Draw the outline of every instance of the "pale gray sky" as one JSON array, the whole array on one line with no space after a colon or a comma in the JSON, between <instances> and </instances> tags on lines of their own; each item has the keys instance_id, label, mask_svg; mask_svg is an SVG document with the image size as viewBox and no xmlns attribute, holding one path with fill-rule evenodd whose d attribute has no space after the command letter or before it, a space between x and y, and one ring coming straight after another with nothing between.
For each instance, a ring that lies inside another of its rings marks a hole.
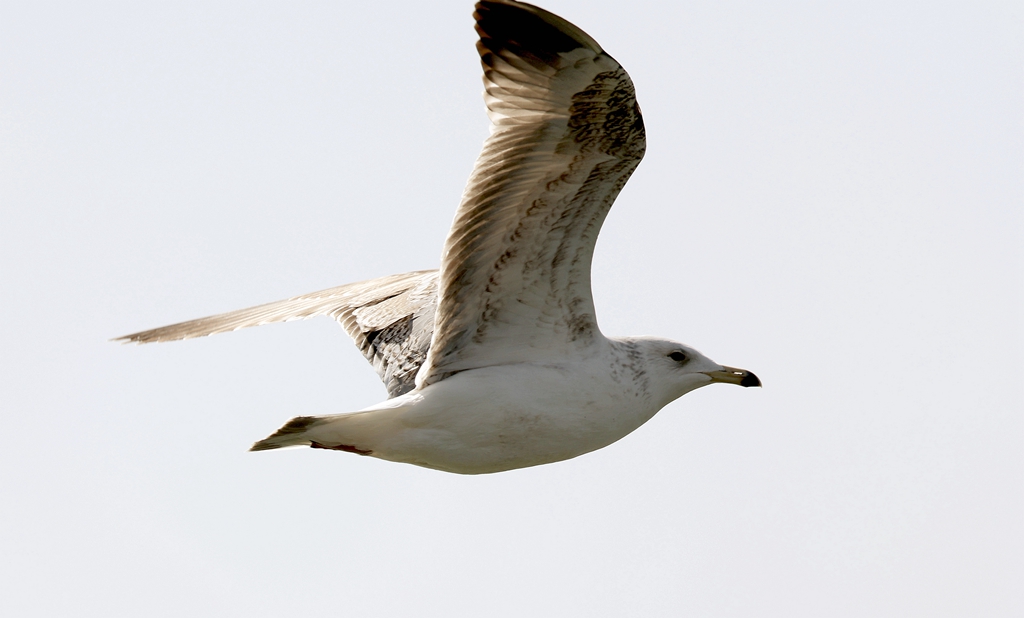
<instances>
[{"instance_id":1,"label":"pale gray sky","mask_svg":"<svg viewBox=\"0 0 1024 618\"><path fill-rule=\"evenodd\" d=\"M541 4L585 29L632 74L646 119L649 152L607 220L595 261L596 303L607 334L655 334L688 342L720 362L752 369L764 380L764 390L711 386L681 398L621 443L573 461L490 476L462 477L329 451L245 452L292 415L349 411L377 402L386 391L341 329L327 319L266 327L194 341L139 347L107 343L113 336L376 276L436 266L443 239L486 129L470 2L205 2L7 2L0 7L0 351L0 391L4 444L0 454L0 614L8 616L274 616L297 611L340 616L1014 616L1024 612L1022 329L1022 165L1024 161L1022 9L1013 2L735 2L551 0Z\"/></svg>"}]
</instances>

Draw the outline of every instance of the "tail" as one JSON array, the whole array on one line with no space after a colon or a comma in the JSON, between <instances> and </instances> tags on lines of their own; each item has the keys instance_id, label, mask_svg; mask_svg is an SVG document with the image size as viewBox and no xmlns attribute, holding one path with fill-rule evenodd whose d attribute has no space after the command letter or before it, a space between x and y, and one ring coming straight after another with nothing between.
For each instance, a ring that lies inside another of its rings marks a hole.
<instances>
[{"instance_id":1,"label":"tail","mask_svg":"<svg viewBox=\"0 0 1024 618\"><path fill-rule=\"evenodd\" d=\"M336 450L364 455L372 455L377 448L387 444L396 432L401 433L406 428L400 420L407 406L395 404L404 400L398 398L388 400L376 406L355 412L317 416L301 416L293 418L270 436L254 444L250 450L259 451L298 446Z\"/></svg>"},{"instance_id":2,"label":"tail","mask_svg":"<svg viewBox=\"0 0 1024 618\"><path fill-rule=\"evenodd\" d=\"M290 420L273 434L266 438L257 442L251 447L249 451L258 451L269 450L293 446L311 446L316 443L310 439L308 432L314 428L328 421L328 417L300 416Z\"/></svg>"}]
</instances>

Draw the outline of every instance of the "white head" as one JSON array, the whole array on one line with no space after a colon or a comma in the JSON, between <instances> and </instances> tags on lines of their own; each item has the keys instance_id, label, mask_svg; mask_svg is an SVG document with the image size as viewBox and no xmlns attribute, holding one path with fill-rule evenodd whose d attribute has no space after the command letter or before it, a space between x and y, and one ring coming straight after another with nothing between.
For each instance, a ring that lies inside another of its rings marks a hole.
<instances>
[{"instance_id":1,"label":"white head","mask_svg":"<svg viewBox=\"0 0 1024 618\"><path fill-rule=\"evenodd\" d=\"M718 364L691 347L674 341L645 337L631 337L620 340L642 357L644 370L649 379L648 388L653 400L661 407L689 392L706 385L714 383L726 383L749 387L755 386L760 387L761 383L757 376L748 371Z\"/></svg>"}]
</instances>

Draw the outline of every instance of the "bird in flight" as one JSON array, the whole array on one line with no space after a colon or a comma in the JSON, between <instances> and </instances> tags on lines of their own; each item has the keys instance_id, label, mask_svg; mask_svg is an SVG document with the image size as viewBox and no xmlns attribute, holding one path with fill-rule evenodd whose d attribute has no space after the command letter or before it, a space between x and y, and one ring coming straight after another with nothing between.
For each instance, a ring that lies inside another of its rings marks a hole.
<instances>
[{"instance_id":1,"label":"bird in flight","mask_svg":"<svg viewBox=\"0 0 1024 618\"><path fill-rule=\"evenodd\" d=\"M492 473L565 460L607 446L638 428L667 404L693 390L712 383L761 386L754 373L718 364L686 344L650 337L607 338L598 328L591 290L591 264L597 236L610 207L645 152L645 129L631 79L594 39L569 22L536 6L512 0L481 0L474 13L491 131L469 180L443 249L440 270L413 272L350 284L277 302L128 335L118 340L141 343L190 339L257 325L328 315L344 327L385 383L390 398L366 409L340 414L295 417L250 449L256 451L298 446L337 450L461 474Z\"/></svg>"}]
</instances>

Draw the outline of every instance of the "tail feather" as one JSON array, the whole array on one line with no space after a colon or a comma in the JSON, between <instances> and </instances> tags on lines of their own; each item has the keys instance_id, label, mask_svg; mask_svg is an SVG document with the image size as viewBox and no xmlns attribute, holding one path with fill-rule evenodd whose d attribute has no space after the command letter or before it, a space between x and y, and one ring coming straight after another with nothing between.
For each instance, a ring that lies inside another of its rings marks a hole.
<instances>
[{"instance_id":1,"label":"tail feather","mask_svg":"<svg viewBox=\"0 0 1024 618\"><path fill-rule=\"evenodd\" d=\"M273 434L264 439L257 442L251 447L249 451L258 451L269 450L293 446L308 446L313 443L307 433L311 429L327 421L324 417L300 416L290 420Z\"/></svg>"},{"instance_id":2,"label":"tail feather","mask_svg":"<svg viewBox=\"0 0 1024 618\"><path fill-rule=\"evenodd\" d=\"M250 451L262 451L294 446L303 446L344 451L365 455L373 454L379 446L388 442L388 437L397 430L402 432L402 423L395 418L401 416L404 406L394 406L395 398L384 403L385 409L370 409L341 414L314 416L299 416L291 419L273 434L253 445Z\"/></svg>"}]
</instances>

